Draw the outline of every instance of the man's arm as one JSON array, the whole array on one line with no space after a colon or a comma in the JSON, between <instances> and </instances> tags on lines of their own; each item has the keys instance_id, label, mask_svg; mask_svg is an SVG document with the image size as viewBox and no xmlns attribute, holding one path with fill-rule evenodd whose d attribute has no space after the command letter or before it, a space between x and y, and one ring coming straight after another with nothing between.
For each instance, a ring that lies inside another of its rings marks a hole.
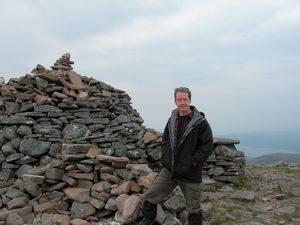
<instances>
[{"instance_id":1,"label":"man's arm","mask_svg":"<svg viewBox=\"0 0 300 225\"><path fill-rule=\"evenodd\" d=\"M194 163L195 163L197 167L202 167L202 166L213 151L213 137L211 128L209 124L205 119L200 125L199 140L199 147L195 153L193 159L194 157Z\"/></svg>"}]
</instances>

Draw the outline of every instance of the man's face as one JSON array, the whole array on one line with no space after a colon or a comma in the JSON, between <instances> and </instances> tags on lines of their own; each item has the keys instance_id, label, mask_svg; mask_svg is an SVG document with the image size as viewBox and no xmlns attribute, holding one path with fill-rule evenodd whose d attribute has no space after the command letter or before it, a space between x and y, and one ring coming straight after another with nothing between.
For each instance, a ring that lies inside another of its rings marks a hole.
<instances>
[{"instance_id":1,"label":"man's face","mask_svg":"<svg viewBox=\"0 0 300 225\"><path fill-rule=\"evenodd\" d=\"M177 92L175 98L175 103L178 109L180 114L184 114L190 112L190 107L191 101L188 96L188 93L181 92Z\"/></svg>"}]
</instances>

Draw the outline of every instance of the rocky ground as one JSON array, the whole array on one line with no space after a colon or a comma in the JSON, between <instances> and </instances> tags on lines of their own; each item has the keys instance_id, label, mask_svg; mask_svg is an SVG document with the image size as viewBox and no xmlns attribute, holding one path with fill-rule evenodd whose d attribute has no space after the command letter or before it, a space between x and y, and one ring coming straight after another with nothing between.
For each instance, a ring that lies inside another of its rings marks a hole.
<instances>
[{"instance_id":1,"label":"rocky ground","mask_svg":"<svg viewBox=\"0 0 300 225\"><path fill-rule=\"evenodd\" d=\"M272 166L245 165L245 176L238 187L231 184L223 185L205 176L202 183L202 200L203 212L205 220L204 225L275 225L279 224L292 225L300 225L300 166L292 166L284 164ZM158 218L161 216L159 224L166 225L187 225L186 219L188 215L184 209L184 201L179 190L177 190L170 199L163 204L163 208L169 210L159 210ZM114 217L99 221L99 220L90 221L74 218L71 221L67 215L41 213L36 215L32 222L25 224L36 225L56 224L69 225L122 225L117 215ZM17 213L11 213L7 217L6 222L2 220L2 225L15 225L18 217ZM138 221L141 217L141 212L139 212ZM136 221L129 225L137 225ZM179 213L171 213L172 211ZM128 208L133 207L129 205Z\"/></svg>"},{"instance_id":2,"label":"rocky ground","mask_svg":"<svg viewBox=\"0 0 300 225\"><path fill-rule=\"evenodd\" d=\"M300 167L281 164L271 166L246 165L246 177L238 189L227 186L218 189L214 192L204 193L203 198L207 198L203 202L204 213L206 216L206 224L215 225L243 225L280 224L295 225L300 224Z\"/></svg>"}]
</instances>

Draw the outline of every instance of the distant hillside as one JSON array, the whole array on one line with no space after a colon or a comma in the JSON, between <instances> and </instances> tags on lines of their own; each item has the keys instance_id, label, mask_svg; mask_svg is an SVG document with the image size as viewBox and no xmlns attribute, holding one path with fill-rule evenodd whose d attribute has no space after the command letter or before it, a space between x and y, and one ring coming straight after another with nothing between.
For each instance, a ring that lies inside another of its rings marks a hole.
<instances>
[{"instance_id":1,"label":"distant hillside","mask_svg":"<svg viewBox=\"0 0 300 225\"><path fill-rule=\"evenodd\" d=\"M263 132L241 133L224 134L219 136L221 136L240 140L240 145L236 147L240 146L241 150L245 149L248 156L258 156L271 153L276 153L280 152L289 153L300 153L300 129L295 131L285 131Z\"/></svg>"},{"instance_id":2,"label":"distant hillside","mask_svg":"<svg viewBox=\"0 0 300 225\"><path fill-rule=\"evenodd\" d=\"M282 153L272 153L274 154L269 154L263 155L259 157L253 159L248 162L251 163L266 165L275 163L279 161L282 161L288 163L299 163L300 165L300 154Z\"/></svg>"}]
</instances>

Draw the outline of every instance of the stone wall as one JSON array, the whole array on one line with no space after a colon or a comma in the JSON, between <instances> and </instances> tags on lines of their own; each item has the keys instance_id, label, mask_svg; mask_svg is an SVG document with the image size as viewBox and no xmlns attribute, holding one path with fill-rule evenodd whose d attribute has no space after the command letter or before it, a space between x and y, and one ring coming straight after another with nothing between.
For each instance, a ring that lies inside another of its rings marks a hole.
<instances>
[{"instance_id":1,"label":"stone wall","mask_svg":"<svg viewBox=\"0 0 300 225\"><path fill-rule=\"evenodd\" d=\"M148 188L161 166L160 161L161 133L143 126L143 120L139 114L131 105L131 98L125 92L100 81L80 75L71 69L70 54L63 54L49 70L40 65L36 66L31 73L19 78L9 80L7 84L0 82L0 161L1 165L0 178L0 224L15 224L18 217L20 224L49 224L49 221L65 221L61 224L85 224L92 223L101 225L101 221L114 220L126 224L135 221L140 214L140 207L143 192ZM215 149L203 169L204 178L202 186L202 190L212 190L226 184L238 185L243 175L243 168L245 161L243 152L236 150L235 145L240 141L220 138L214 138ZM184 202L179 190L175 190L170 197L159 208L159 216L158 221L161 225L170 212L175 221L177 214L184 211ZM174 203L174 199L181 202L179 206ZM9 215L14 215L11 223Z\"/></svg>"}]
</instances>

